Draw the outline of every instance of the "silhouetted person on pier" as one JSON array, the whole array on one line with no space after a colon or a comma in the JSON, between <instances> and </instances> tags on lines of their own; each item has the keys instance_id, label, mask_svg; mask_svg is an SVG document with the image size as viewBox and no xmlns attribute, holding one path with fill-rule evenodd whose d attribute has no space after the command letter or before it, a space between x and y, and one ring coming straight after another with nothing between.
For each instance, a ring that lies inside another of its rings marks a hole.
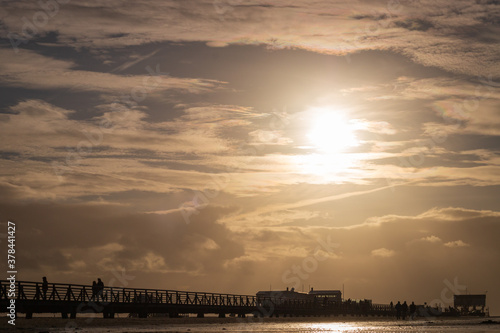
<instances>
[{"instance_id":1,"label":"silhouetted person on pier","mask_svg":"<svg viewBox=\"0 0 500 333\"><path fill-rule=\"evenodd\" d=\"M98 287L96 281L93 281L92 284L92 300L96 300L98 293Z\"/></svg>"},{"instance_id":2,"label":"silhouetted person on pier","mask_svg":"<svg viewBox=\"0 0 500 333\"><path fill-rule=\"evenodd\" d=\"M410 319L414 319L416 315L416 306L412 300L411 306L410 304L409 308L410 314Z\"/></svg>"},{"instance_id":3,"label":"silhouetted person on pier","mask_svg":"<svg viewBox=\"0 0 500 333\"><path fill-rule=\"evenodd\" d=\"M406 318L407 313L408 309L408 306L405 300L401 308L401 312L402 318L404 321Z\"/></svg>"},{"instance_id":4,"label":"silhouetted person on pier","mask_svg":"<svg viewBox=\"0 0 500 333\"><path fill-rule=\"evenodd\" d=\"M401 318L401 314L402 306L400 302L399 300L395 306L396 312L396 318L399 319Z\"/></svg>"},{"instance_id":5,"label":"silhouetted person on pier","mask_svg":"<svg viewBox=\"0 0 500 333\"><path fill-rule=\"evenodd\" d=\"M103 295L104 289L104 283L100 280L102 279L98 278L97 287L98 293L98 297L99 299L99 295L103 301L104 299Z\"/></svg>"},{"instance_id":6,"label":"silhouetted person on pier","mask_svg":"<svg viewBox=\"0 0 500 333\"><path fill-rule=\"evenodd\" d=\"M46 297L48 289L49 285L48 287L48 282L46 277L45 276L41 279L43 280L42 283L42 287L43 299L46 300Z\"/></svg>"}]
</instances>

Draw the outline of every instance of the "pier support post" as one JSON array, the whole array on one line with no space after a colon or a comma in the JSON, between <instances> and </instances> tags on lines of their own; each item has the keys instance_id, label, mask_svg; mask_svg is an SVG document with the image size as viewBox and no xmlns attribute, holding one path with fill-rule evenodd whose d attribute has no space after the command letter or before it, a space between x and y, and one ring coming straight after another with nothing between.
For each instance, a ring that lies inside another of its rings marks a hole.
<instances>
[{"instance_id":1,"label":"pier support post","mask_svg":"<svg viewBox=\"0 0 500 333\"><path fill-rule=\"evenodd\" d=\"M33 313L31 312L27 312L26 315L26 319L32 319Z\"/></svg>"},{"instance_id":2,"label":"pier support post","mask_svg":"<svg viewBox=\"0 0 500 333\"><path fill-rule=\"evenodd\" d=\"M76 319L76 312L71 312L70 315L70 319Z\"/></svg>"},{"instance_id":3,"label":"pier support post","mask_svg":"<svg viewBox=\"0 0 500 333\"><path fill-rule=\"evenodd\" d=\"M219 316L217 317L221 318L225 318L225 313L219 313Z\"/></svg>"},{"instance_id":4,"label":"pier support post","mask_svg":"<svg viewBox=\"0 0 500 333\"><path fill-rule=\"evenodd\" d=\"M114 318L115 314L116 313L110 312L103 312L103 318L110 318L110 319ZM147 317L147 312L146 315ZM140 313L139 316L140 318Z\"/></svg>"},{"instance_id":5,"label":"pier support post","mask_svg":"<svg viewBox=\"0 0 500 333\"><path fill-rule=\"evenodd\" d=\"M198 313L197 316L197 318L204 318L204 313Z\"/></svg>"}]
</instances>

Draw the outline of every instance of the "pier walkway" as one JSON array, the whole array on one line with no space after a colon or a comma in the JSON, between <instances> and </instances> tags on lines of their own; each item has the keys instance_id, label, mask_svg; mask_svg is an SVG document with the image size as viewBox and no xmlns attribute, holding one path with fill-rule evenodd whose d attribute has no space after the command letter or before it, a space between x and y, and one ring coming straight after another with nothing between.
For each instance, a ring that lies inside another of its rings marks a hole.
<instances>
[{"instance_id":1,"label":"pier walkway","mask_svg":"<svg viewBox=\"0 0 500 333\"><path fill-rule=\"evenodd\" d=\"M221 317L232 315L243 317L250 315L262 317L295 316L359 315L390 316L394 314L389 305L365 304L352 303L330 304L313 300L290 299L278 297L266 298L259 298L254 295L244 295L168 290L132 288L106 287L101 291L96 292L90 285L51 283L45 294L42 288L42 283L38 282L18 281L12 283L6 280L0 280L0 300L1 312L9 312L8 306L12 303L11 299L15 300L15 313L25 313L27 318L32 318L34 313L61 313L63 318L76 318L77 313L102 313L104 318L114 318L116 313L130 313L144 318L152 314L167 314L171 317L176 317L182 314L195 314L202 318L206 314L215 314Z\"/></svg>"}]
</instances>

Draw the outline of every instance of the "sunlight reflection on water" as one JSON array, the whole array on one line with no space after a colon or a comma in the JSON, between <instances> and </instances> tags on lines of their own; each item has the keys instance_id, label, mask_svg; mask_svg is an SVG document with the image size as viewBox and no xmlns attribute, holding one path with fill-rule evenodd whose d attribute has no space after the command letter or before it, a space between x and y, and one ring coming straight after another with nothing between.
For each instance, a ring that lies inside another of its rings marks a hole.
<instances>
[{"instance_id":1,"label":"sunlight reflection on water","mask_svg":"<svg viewBox=\"0 0 500 333\"><path fill-rule=\"evenodd\" d=\"M317 324L306 324L304 328L304 332L359 332L359 326L355 323L319 323Z\"/></svg>"},{"instance_id":2,"label":"sunlight reflection on water","mask_svg":"<svg viewBox=\"0 0 500 333\"><path fill-rule=\"evenodd\" d=\"M417 333L451 333L480 332L487 333L500 331L500 324L484 325L480 323L485 319L465 320L461 319L453 320L440 320L434 319L430 320L404 321L377 320L369 321L307 321L295 322L291 321L267 322L223 322L203 323L197 322L172 323L158 319L138 321L117 321L99 322L95 321L92 326L81 323L77 329L79 333L98 332L114 333L119 332L191 332L268 332L284 332L305 333L322 332L345 333L400 333L404 332ZM52 328L48 331L65 331ZM114 325L106 325L102 323L109 323Z\"/></svg>"}]
</instances>

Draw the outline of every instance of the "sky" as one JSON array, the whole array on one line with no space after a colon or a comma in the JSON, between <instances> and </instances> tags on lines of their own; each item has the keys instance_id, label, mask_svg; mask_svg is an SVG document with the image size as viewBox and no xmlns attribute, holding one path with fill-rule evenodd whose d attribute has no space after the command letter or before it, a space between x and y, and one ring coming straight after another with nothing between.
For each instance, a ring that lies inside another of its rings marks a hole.
<instances>
[{"instance_id":1,"label":"sky","mask_svg":"<svg viewBox=\"0 0 500 333\"><path fill-rule=\"evenodd\" d=\"M255 294L258 290L309 289L345 289L345 298L372 299L374 303L407 302L452 305L452 294L485 293L492 314L500 314L500 205L500 26L500 2L492 0L284 1L231 0L163 1L92 1L44 0L35 1L2 1L0 8L0 213L4 249L7 221L15 221L18 280L39 281L43 275L51 282L89 284L99 276L107 286Z\"/></svg>"}]
</instances>

